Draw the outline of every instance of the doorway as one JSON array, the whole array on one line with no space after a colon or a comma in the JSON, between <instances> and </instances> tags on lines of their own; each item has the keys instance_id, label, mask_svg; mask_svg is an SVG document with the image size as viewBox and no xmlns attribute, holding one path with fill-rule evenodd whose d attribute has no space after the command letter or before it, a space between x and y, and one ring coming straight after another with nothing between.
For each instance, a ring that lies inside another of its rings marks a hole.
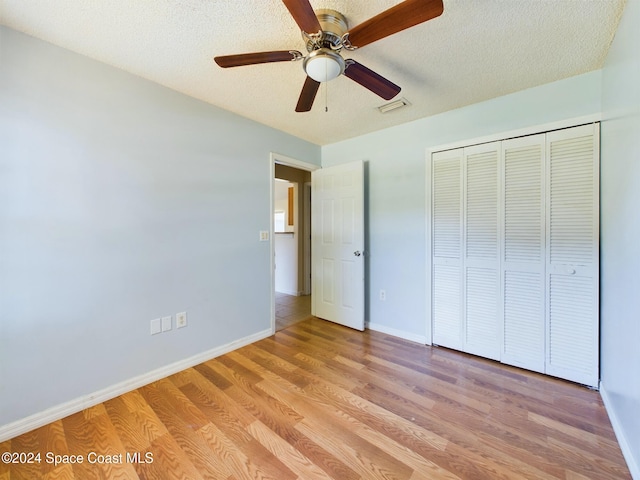
<instances>
[{"instance_id":1,"label":"doorway","mask_svg":"<svg viewBox=\"0 0 640 480\"><path fill-rule=\"evenodd\" d=\"M272 278L272 327L274 332L288 327L311 316L311 171L321 167L273 153L271 159L272 183L271 198Z\"/></svg>"}]
</instances>

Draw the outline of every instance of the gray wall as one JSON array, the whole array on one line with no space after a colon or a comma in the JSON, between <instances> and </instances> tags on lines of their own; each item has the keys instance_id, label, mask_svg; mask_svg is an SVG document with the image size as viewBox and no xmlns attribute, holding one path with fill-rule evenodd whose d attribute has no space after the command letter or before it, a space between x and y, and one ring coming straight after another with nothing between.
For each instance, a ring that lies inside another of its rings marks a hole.
<instances>
[{"instance_id":1,"label":"gray wall","mask_svg":"<svg viewBox=\"0 0 640 480\"><path fill-rule=\"evenodd\" d=\"M0 26L0 426L186 358L270 329L271 282L269 242L259 243L258 231L270 229L270 151L313 163L320 163L320 147L213 107L121 71ZM150 319L187 311L189 327L150 337Z\"/></svg>"},{"instance_id":2,"label":"gray wall","mask_svg":"<svg viewBox=\"0 0 640 480\"><path fill-rule=\"evenodd\" d=\"M629 0L627 4L603 71L603 92L602 99L604 119L601 129L601 366L602 390L612 421L617 425L620 442L630 467L636 478L640 479L640 210L640 97L640 0Z\"/></svg>"}]
</instances>

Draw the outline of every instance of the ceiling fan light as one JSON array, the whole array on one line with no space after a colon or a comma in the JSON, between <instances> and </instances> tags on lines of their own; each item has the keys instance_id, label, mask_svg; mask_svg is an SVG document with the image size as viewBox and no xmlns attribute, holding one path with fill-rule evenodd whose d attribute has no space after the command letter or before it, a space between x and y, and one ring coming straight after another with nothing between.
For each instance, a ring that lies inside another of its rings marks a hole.
<instances>
[{"instance_id":1,"label":"ceiling fan light","mask_svg":"<svg viewBox=\"0 0 640 480\"><path fill-rule=\"evenodd\" d=\"M329 81L341 75L344 71L344 61L340 55L328 49L322 48L312 52L305 60L303 64L306 74L314 80L318 82L324 82Z\"/></svg>"}]
</instances>

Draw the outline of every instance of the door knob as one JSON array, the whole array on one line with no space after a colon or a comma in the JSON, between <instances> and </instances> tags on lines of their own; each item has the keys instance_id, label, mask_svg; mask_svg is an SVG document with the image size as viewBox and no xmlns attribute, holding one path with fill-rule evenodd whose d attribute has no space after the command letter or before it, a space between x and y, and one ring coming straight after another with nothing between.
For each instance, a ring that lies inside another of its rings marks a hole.
<instances>
[{"instance_id":1,"label":"door knob","mask_svg":"<svg viewBox=\"0 0 640 480\"><path fill-rule=\"evenodd\" d=\"M361 256L361 252L358 250L354 252L354 255L357 257Z\"/></svg>"}]
</instances>

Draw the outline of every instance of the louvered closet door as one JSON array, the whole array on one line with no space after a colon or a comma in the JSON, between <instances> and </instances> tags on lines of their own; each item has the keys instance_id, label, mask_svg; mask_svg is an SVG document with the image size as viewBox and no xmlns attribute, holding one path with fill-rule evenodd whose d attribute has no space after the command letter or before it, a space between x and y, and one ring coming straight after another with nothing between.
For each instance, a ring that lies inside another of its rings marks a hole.
<instances>
[{"instance_id":1,"label":"louvered closet door","mask_svg":"<svg viewBox=\"0 0 640 480\"><path fill-rule=\"evenodd\" d=\"M432 159L432 303L433 343L439 345L461 350L463 345L462 338L462 240L461 234L462 226L462 163L463 149L434 153Z\"/></svg>"},{"instance_id":2,"label":"louvered closet door","mask_svg":"<svg viewBox=\"0 0 640 480\"><path fill-rule=\"evenodd\" d=\"M496 142L464 148L463 173L464 184L463 197L464 212L463 233L463 351L493 359L499 360L501 340L499 314L500 281L499 226L499 176L500 142Z\"/></svg>"},{"instance_id":3,"label":"louvered closet door","mask_svg":"<svg viewBox=\"0 0 640 480\"><path fill-rule=\"evenodd\" d=\"M502 362L544 373L545 365L545 159L545 134L502 141L502 169L504 174L502 193L503 216L502 227L502 285L503 331Z\"/></svg>"},{"instance_id":4,"label":"louvered closet door","mask_svg":"<svg viewBox=\"0 0 640 480\"><path fill-rule=\"evenodd\" d=\"M599 254L598 240L599 230L599 125L595 124L547 133L548 180L547 205L547 319L548 325L546 371L550 374L595 387L598 383L599 371L599 342L598 296Z\"/></svg>"}]
</instances>

